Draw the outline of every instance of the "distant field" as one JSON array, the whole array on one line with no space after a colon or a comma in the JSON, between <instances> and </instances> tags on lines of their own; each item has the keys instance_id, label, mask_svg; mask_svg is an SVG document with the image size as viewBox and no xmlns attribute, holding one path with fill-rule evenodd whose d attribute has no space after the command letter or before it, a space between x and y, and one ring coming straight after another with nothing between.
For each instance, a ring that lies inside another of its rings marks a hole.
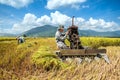
<instances>
[{"instance_id":1,"label":"distant field","mask_svg":"<svg viewBox=\"0 0 120 80\"><path fill-rule=\"evenodd\" d=\"M0 37L0 41L9 41L16 40L16 38L12 37Z\"/></svg>"},{"instance_id":2,"label":"distant field","mask_svg":"<svg viewBox=\"0 0 120 80\"><path fill-rule=\"evenodd\" d=\"M104 63L106 62L102 59L98 62L97 61L93 61L90 63L85 62L85 61L78 65L73 62L74 63L64 63L60 61L54 53L57 49L56 45L55 40L54 38L27 38L25 43L21 44L18 45L15 37L1 37L0 40L0 80L120 80L120 38L110 38L90 37L82 37L80 38L83 46L89 46L93 48L102 48L100 47L107 49L107 55L109 56L111 64ZM67 45L69 45L69 42L66 40Z\"/></svg>"}]
</instances>

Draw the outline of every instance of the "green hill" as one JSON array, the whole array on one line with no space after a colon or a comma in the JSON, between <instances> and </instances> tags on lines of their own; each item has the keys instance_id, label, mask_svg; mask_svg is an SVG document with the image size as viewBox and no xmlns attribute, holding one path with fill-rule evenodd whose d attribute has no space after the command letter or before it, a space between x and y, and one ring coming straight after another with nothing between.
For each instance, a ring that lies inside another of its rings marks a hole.
<instances>
[{"instance_id":1,"label":"green hill","mask_svg":"<svg viewBox=\"0 0 120 80\"><path fill-rule=\"evenodd\" d=\"M28 36L41 37L49 37L47 36L52 37L54 36L57 29L57 27L49 25L44 25L46 26L42 26L34 28L23 33L26 34Z\"/></svg>"},{"instance_id":2,"label":"green hill","mask_svg":"<svg viewBox=\"0 0 120 80\"><path fill-rule=\"evenodd\" d=\"M24 34L28 35L26 36L37 37L54 37L55 33L57 29L57 27L50 25L45 25L43 26L37 27L29 30L23 33ZM79 30L79 35L82 36L95 36L108 37L120 37L120 31L115 31L103 32L99 32L91 30ZM66 28L65 31L67 30Z\"/></svg>"}]
</instances>

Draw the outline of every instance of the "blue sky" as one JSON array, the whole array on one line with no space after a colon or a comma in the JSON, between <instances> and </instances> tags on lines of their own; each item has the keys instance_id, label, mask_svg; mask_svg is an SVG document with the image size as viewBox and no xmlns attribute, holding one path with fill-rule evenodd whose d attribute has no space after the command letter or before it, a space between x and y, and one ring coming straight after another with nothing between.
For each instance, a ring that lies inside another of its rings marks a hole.
<instances>
[{"instance_id":1,"label":"blue sky","mask_svg":"<svg viewBox=\"0 0 120 80\"><path fill-rule=\"evenodd\" d=\"M80 29L85 30L89 29L97 31L111 31L120 30L120 5L119 7L120 0L0 0L0 33L20 33L36 27L45 25L50 24L56 26L57 26L60 24L66 25L64 26L67 27L71 25L71 17L74 16L75 16L75 23L79 28Z\"/></svg>"}]
</instances>

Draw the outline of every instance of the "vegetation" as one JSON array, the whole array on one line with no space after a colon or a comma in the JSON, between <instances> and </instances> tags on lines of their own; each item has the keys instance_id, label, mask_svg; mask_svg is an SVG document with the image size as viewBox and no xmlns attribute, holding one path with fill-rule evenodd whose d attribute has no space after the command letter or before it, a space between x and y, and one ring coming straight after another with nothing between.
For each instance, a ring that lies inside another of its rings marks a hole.
<instances>
[{"instance_id":1,"label":"vegetation","mask_svg":"<svg viewBox=\"0 0 120 80\"><path fill-rule=\"evenodd\" d=\"M0 38L0 80L118 80L120 79L119 74L120 76L120 54L119 56L120 50L120 38L108 38L88 37L84 37L80 38L83 46L89 46L95 48L99 48L101 47L107 49L107 55L109 56L111 64L110 62L110 64L104 63L106 62L102 59L99 61L98 62L94 60L90 63L88 63L84 61L80 64L78 65L73 62L71 63L64 63L60 61L58 57L54 54L54 51L57 50L56 44L54 38L27 38L25 43L19 44L18 46L17 41L14 37L12 38L11 38L4 37ZM70 42L66 41L68 45L70 44L68 43Z\"/></svg>"},{"instance_id":2,"label":"vegetation","mask_svg":"<svg viewBox=\"0 0 120 80\"><path fill-rule=\"evenodd\" d=\"M105 47L110 46L120 46L120 38L105 38L91 37L82 37L81 40L83 45L92 47L93 48Z\"/></svg>"}]
</instances>

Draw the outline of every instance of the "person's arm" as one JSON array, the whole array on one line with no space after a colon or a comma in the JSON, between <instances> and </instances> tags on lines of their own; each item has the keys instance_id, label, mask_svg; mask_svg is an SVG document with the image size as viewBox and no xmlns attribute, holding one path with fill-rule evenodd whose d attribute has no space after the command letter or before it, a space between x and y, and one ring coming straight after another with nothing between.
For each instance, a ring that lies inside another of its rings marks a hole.
<instances>
[{"instance_id":1,"label":"person's arm","mask_svg":"<svg viewBox=\"0 0 120 80\"><path fill-rule=\"evenodd\" d=\"M65 40L66 39L69 32L68 30L63 37L62 35L62 39Z\"/></svg>"},{"instance_id":2,"label":"person's arm","mask_svg":"<svg viewBox=\"0 0 120 80\"><path fill-rule=\"evenodd\" d=\"M66 33L64 36L60 36L61 41L62 40L65 40L67 36Z\"/></svg>"}]
</instances>

